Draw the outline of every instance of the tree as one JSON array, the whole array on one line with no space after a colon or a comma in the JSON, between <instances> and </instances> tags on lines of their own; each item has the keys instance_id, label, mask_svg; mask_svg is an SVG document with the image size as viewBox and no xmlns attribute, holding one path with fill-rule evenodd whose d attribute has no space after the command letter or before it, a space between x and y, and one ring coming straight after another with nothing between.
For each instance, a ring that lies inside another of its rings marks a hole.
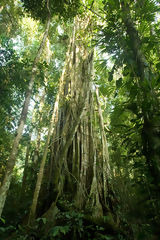
<instances>
[{"instance_id":1,"label":"tree","mask_svg":"<svg viewBox=\"0 0 160 240\"><path fill-rule=\"evenodd\" d=\"M120 152L124 155L124 159L128 156L131 164L135 170L134 174L136 183L140 184L139 179L139 175L142 181L141 188L144 192L141 197L148 200L149 209L159 209L158 199L159 199L158 189L159 175L159 152L158 148L159 130L157 119L159 112L157 105L159 101L157 88L159 85L157 81L158 74L156 66L158 59L157 50L156 31L153 35L153 30L157 24L155 21L155 15L159 8L159 4L152 1L143 1L143 6L140 1L135 2L133 1L125 2L127 1L107 1L105 4L104 9L106 13L107 22L102 31L103 32L99 41L104 52L109 52L114 60L114 64L109 74L108 80L111 81L115 76L116 80L115 104L114 112L112 115L112 127L111 131L115 131L121 134L122 144L126 146L128 153L121 148ZM150 211L150 223L152 227L153 216ZM146 189L150 192L146 198ZM116 122L116 118L120 118L119 123ZM157 225L159 221L159 217L157 215ZM152 205L152 200L155 203ZM126 129L128 129L127 134ZM139 171L137 176L138 169Z\"/></svg>"},{"instance_id":2,"label":"tree","mask_svg":"<svg viewBox=\"0 0 160 240\"><path fill-rule=\"evenodd\" d=\"M98 95L97 97L97 101L94 100L94 93L92 90L92 76L93 72L92 68L93 62L93 52L87 45L87 35L90 30L91 17L86 15L86 18L82 20L81 18L77 17L75 21L74 33L71 39L62 76L61 78L59 90L59 111L57 111L56 122L53 134L51 160L52 176L51 187L53 203L55 205L60 197L65 196L72 201L81 209L85 208L85 204L92 206L96 214L101 215L102 213L109 214L109 207L106 199L106 195L108 190L107 185L107 181L109 181L109 162L101 110ZM98 132L100 141L96 140L96 133L93 126L94 124L94 103L98 108L98 115L100 114L100 118L98 117L97 124L101 126ZM83 42L79 43L78 38L84 39ZM69 126L71 122L73 126ZM90 203L90 196L92 202Z\"/></svg>"},{"instance_id":3,"label":"tree","mask_svg":"<svg viewBox=\"0 0 160 240\"><path fill-rule=\"evenodd\" d=\"M29 105L33 87L37 65L38 62L40 58L48 33L50 24L50 12L49 15L46 27L42 41L37 53L37 54L34 60L31 73L31 78L29 84L28 89L26 92L26 94L22 112L21 115L21 117L19 121L19 126L18 126L15 139L14 139L12 148L7 164L5 175L0 190L0 216L1 216L5 202L8 190L10 185L12 173L14 168L17 154L18 150L19 142L21 138L23 130L27 115Z\"/></svg>"}]
</instances>

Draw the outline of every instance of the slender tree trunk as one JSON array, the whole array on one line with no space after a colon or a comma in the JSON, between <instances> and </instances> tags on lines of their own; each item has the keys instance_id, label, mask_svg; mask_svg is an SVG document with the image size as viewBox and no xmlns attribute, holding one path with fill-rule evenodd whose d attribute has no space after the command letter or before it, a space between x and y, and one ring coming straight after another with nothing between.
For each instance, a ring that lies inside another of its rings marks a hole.
<instances>
[{"instance_id":1,"label":"slender tree trunk","mask_svg":"<svg viewBox=\"0 0 160 240\"><path fill-rule=\"evenodd\" d=\"M46 93L44 88L41 98L39 99L40 101L38 113L38 125L37 133L36 146L34 151L33 162L35 166L38 160L39 153L41 141L41 126L38 126L41 125L42 120L42 116L43 116L42 112L44 105L45 95Z\"/></svg>"},{"instance_id":2,"label":"slender tree trunk","mask_svg":"<svg viewBox=\"0 0 160 240\"><path fill-rule=\"evenodd\" d=\"M29 139L27 145L26 151L25 164L23 174L22 182L21 193L20 200L24 198L22 197L25 196L26 188L27 171L28 169L29 155L30 151L31 137L31 131L29 134Z\"/></svg>"},{"instance_id":3,"label":"slender tree trunk","mask_svg":"<svg viewBox=\"0 0 160 240\"><path fill-rule=\"evenodd\" d=\"M45 164L47 156L49 143L50 143L51 131L52 133L53 126L55 122L55 116L57 112L58 108L59 96L57 96L57 100L56 100L53 112L52 117L49 128L47 138L45 145L42 159L39 172L37 178L36 186L35 189L32 202L31 208L30 210L28 224L31 225L35 218L37 205L39 194L41 187L43 176Z\"/></svg>"},{"instance_id":4,"label":"slender tree trunk","mask_svg":"<svg viewBox=\"0 0 160 240\"><path fill-rule=\"evenodd\" d=\"M32 91L36 74L37 64L38 63L44 47L48 33L50 24L50 13L49 15L45 31L43 37L42 41L39 48L36 56L33 63L31 74L31 78L29 84L28 90L27 90L24 103L23 108L20 119L18 128L16 134L16 136L13 142L12 150L11 152L7 163L5 175L0 189L0 218L4 207L4 206L7 194L7 192L9 188L11 180L13 169L15 165L17 155L18 151L19 143L21 139L23 130L24 129L24 125L26 121L28 110L29 105L32 93Z\"/></svg>"}]
</instances>

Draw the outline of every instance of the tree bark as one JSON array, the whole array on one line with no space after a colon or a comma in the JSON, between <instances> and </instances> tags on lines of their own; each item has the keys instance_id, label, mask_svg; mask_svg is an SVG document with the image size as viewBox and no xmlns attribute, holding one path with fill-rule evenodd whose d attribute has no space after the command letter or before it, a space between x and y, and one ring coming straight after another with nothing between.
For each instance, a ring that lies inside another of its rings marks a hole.
<instances>
[{"instance_id":1,"label":"tree bark","mask_svg":"<svg viewBox=\"0 0 160 240\"><path fill-rule=\"evenodd\" d=\"M30 151L30 147L31 141L30 143L31 139L31 133L30 131L29 136L28 142L27 144L26 153L25 162L23 174L22 181L21 193L20 200L24 199L23 198L24 195L25 197L26 187L27 173L28 167L29 157Z\"/></svg>"},{"instance_id":2,"label":"tree bark","mask_svg":"<svg viewBox=\"0 0 160 240\"><path fill-rule=\"evenodd\" d=\"M80 209L84 210L87 206L91 209L93 206L93 214L98 215L102 215L104 212L102 208L102 204L105 205L107 182L106 178L110 176L108 163L108 152L104 129L103 118L99 102L95 100L95 92L92 84L93 72L93 61L94 53L88 46L87 38L88 34L93 34L87 30L91 20L91 18L87 16L83 20L78 18L75 21L75 26L67 55L59 89L60 99L59 111L57 111L57 123L54 130L52 149L53 150L52 159L53 166L51 175L52 189L52 194L50 195L54 203L57 201L57 198L62 196L73 202ZM93 114L96 108L98 108L98 114ZM81 36L83 40L78 40ZM51 209L47 211L52 211L52 207Z\"/></svg>"}]
</instances>

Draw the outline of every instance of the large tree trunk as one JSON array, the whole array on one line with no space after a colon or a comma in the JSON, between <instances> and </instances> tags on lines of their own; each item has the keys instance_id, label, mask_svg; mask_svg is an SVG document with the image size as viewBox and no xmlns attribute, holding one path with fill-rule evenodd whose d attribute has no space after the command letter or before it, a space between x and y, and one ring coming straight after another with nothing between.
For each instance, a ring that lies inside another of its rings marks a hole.
<instances>
[{"instance_id":1,"label":"large tree trunk","mask_svg":"<svg viewBox=\"0 0 160 240\"><path fill-rule=\"evenodd\" d=\"M56 116L57 122L54 129L52 140L51 168L50 193L51 191L50 198L53 202L50 211L52 211L54 206L56 206L56 202L59 197L63 196L74 203L78 208L83 209L89 207L95 215L101 215L110 213L106 202L107 186L107 180L110 176L109 160L107 147L107 143L105 137L103 122L103 118L98 98L95 101L95 88L92 83L93 77L93 60L94 52L88 47L89 41L87 36L92 34L90 27L91 25L91 18L87 15L83 21L77 17L75 23L73 36L70 41L69 49L67 55L63 73L60 81L59 94L59 109ZM98 113L96 113L98 107Z\"/></svg>"},{"instance_id":2,"label":"large tree trunk","mask_svg":"<svg viewBox=\"0 0 160 240\"><path fill-rule=\"evenodd\" d=\"M88 105L89 97L91 89L91 81L93 58L93 52L89 52L87 48L85 47L80 35L78 36L79 33L82 28L86 33L90 19L88 16L83 22L77 18L75 24L73 36L70 43L69 50L67 54L65 67L63 73L61 80L59 92L61 101L59 110L58 115L58 120L57 124L55 128L54 135L52 150L54 152L52 162L53 160L53 180L52 180L54 195L53 197L55 200L58 194L66 193L75 188L82 187L84 192L85 191L84 186L82 186L85 182L87 162L87 140L88 136L84 136L84 132L80 134L80 131L88 130L87 127L87 121L82 120L87 117L86 116ZM75 159L76 150L75 150L78 139L81 143L79 141L79 159ZM83 182L83 184L78 181L80 177ZM78 175L75 175L76 168L78 172ZM54 139L58 139L56 143ZM76 184L72 183L76 180ZM80 155L83 159L80 160ZM84 153L84 146L86 150ZM78 37L80 38L78 41Z\"/></svg>"},{"instance_id":3,"label":"large tree trunk","mask_svg":"<svg viewBox=\"0 0 160 240\"><path fill-rule=\"evenodd\" d=\"M11 180L13 169L15 165L17 155L18 151L19 143L21 139L24 126L27 117L28 109L30 102L33 87L36 74L37 64L38 63L44 47L48 33L50 24L50 13L49 15L45 31L43 37L42 41L39 48L36 56L33 63L31 74L31 78L29 84L28 90L27 90L24 103L23 108L19 122L18 128L16 134L16 136L13 142L12 150L10 154L9 158L7 162L6 170L5 174L0 190L0 217L1 217L7 194L7 192L9 188Z\"/></svg>"}]
</instances>

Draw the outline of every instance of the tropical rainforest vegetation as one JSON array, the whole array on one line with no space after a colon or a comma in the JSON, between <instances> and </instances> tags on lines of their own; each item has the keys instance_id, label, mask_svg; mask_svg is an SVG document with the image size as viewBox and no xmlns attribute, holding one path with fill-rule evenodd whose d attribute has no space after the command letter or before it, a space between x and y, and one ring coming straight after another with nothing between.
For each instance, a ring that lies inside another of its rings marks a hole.
<instances>
[{"instance_id":1,"label":"tropical rainforest vegetation","mask_svg":"<svg viewBox=\"0 0 160 240\"><path fill-rule=\"evenodd\" d=\"M79 240L160 240L160 234L160 56L160 0L0 0L0 7L0 240L31 240L40 239L45 240L64 239Z\"/></svg>"}]
</instances>

